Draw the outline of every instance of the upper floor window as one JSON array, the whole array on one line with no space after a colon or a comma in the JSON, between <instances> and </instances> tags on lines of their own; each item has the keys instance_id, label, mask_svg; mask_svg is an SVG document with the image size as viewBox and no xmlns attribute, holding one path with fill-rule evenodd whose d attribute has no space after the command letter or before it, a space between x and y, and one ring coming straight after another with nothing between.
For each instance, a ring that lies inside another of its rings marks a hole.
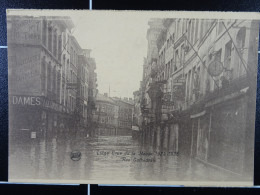
<instances>
[{"instance_id":1,"label":"upper floor window","mask_svg":"<svg viewBox=\"0 0 260 195\"><path fill-rule=\"evenodd\" d=\"M218 33L219 35L222 31L223 32L224 29L223 20L219 20L218 23Z\"/></svg>"},{"instance_id":2,"label":"upper floor window","mask_svg":"<svg viewBox=\"0 0 260 195\"><path fill-rule=\"evenodd\" d=\"M48 76L47 83L47 89L50 90L51 90L51 81L52 69L51 62L49 62L47 72L47 78Z\"/></svg>"},{"instance_id":3,"label":"upper floor window","mask_svg":"<svg viewBox=\"0 0 260 195\"><path fill-rule=\"evenodd\" d=\"M58 38L58 55L57 53L58 57L59 62L61 60L62 50L62 42L61 35L59 35Z\"/></svg>"},{"instance_id":4,"label":"upper floor window","mask_svg":"<svg viewBox=\"0 0 260 195\"><path fill-rule=\"evenodd\" d=\"M224 64L226 69L230 69L231 59L231 55L232 43L230 40L225 46L225 55Z\"/></svg>"},{"instance_id":5,"label":"upper floor window","mask_svg":"<svg viewBox=\"0 0 260 195\"><path fill-rule=\"evenodd\" d=\"M53 38L53 30L51 26L49 26L48 29L48 49L51 53L52 52L52 48Z\"/></svg>"},{"instance_id":6,"label":"upper floor window","mask_svg":"<svg viewBox=\"0 0 260 195\"><path fill-rule=\"evenodd\" d=\"M46 64L45 57L43 57L41 64L41 72L42 82L41 80L42 86L42 92L45 92L46 90Z\"/></svg>"},{"instance_id":7,"label":"upper floor window","mask_svg":"<svg viewBox=\"0 0 260 195\"><path fill-rule=\"evenodd\" d=\"M45 18L43 21L43 28L42 37L43 41L42 39L44 45L46 46L46 42L47 36L46 37L47 33L47 22Z\"/></svg>"},{"instance_id":8,"label":"upper floor window","mask_svg":"<svg viewBox=\"0 0 260 195\"><path fill-rule=\"evenodd\" d=\"M53 48L53 54L56 58L57 56L57 30L55 30L54 32L54 36L53 43L54 41Z\"/></svg>"}]
</instances>

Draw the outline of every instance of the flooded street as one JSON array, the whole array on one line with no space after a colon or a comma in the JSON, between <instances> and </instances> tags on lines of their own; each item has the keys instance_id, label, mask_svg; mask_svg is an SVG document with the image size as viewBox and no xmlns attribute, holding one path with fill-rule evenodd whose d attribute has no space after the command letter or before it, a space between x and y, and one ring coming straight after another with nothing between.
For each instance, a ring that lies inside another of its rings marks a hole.
<instances>
[{"instance_id":1,"label":"flooded street","mask_svg":"<svg viewBox=\"0 0 260 195\"><path fill-rule=\"evenodd\" d=\"M144 180L149 181L194 181L199 180L203 181L226 180L238 179L238 176L231 177L229 172L228 177L223 173L210 168L194 159L190 159L181 154L176 154L170 151L160 151L147 147L142 146L130 136L101 136L94 138L79 136L73 139L64 139L64 137L57 136L49 140L42 139L42 140L31 139L26 143L21 143L15 142L10 149L10 160L9 174L12 178L21 179L49 179L54 180L58 179L69 180L105 180L110 181L114 180L131 181L135 180L140 181ZM72 160L71 155L72 151L78 151L82 154L79 160Z\"/></svg>"}]
</instances>

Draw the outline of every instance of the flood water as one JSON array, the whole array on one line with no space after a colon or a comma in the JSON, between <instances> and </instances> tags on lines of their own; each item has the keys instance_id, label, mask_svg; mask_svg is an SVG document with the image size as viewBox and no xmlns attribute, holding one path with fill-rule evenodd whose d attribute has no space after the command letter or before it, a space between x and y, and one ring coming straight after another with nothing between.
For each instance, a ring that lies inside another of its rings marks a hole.
<instances>
[{"instance_id":1,"label":"flood water","mask_svg":"<svg viewBox=\"0 0 260 195\"><path fill-rule=\"evenodd\" d=\"M239 176L221 172L205 165L180 153L177 154L171 151L158 151L147 146L141 146L137 140L133 140L131 136L101 136L94 138L79 136L75 138L55 136L51 139L43 139L39 140L35 139L31 139L27 142L16 142L10 144L9 157L9 177L12 179L26 179L77 180L104 180L111 181L115 180L126 181L183 181L216 181L239 180ZM81 154L81 158L73 161L70 154L74 151L79 151Z\"/></svg>"}]
</instances>

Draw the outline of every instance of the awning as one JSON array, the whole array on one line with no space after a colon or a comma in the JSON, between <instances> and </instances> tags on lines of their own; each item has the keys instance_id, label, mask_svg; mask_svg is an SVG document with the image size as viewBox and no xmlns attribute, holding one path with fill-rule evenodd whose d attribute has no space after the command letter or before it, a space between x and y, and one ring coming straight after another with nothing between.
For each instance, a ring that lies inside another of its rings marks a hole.
<instances>
[{"instance_id":1,"label":"awning","mask_svg":"<svg viewBox=\"0 0 260 195\"><path fill-rule=\"evenodd\" d=\"M205 115L206 111L205 110L201 112L196 114L190 115L190 118L195 118Z\"/></svg>"}]
</instances>

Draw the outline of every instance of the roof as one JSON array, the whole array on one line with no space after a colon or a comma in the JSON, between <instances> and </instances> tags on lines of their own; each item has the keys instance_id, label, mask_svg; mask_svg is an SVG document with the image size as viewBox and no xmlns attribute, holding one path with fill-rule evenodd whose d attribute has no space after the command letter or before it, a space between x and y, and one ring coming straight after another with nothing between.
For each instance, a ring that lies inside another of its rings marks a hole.
<instances>
[{"instance_id":1,"label":"roof","mask_svg":"<svg viewBox=\"0 0 260 195\"><path fill-rule=\"evenodd\" d=\"M106 96L99 93L98 93L96 97L96 101L100 101L105 102L112 104L116 104L116 103L112 98L108 97L106 97Z\"/></svg>"},{"instance_id":2,"label":"roof","mask_svg":"<svg viewBox=\"0 0 260 195\"><path fill-rule=\"evenodd\" d=\"M117 102L120 103L121 103L125 104L129 106L132 106L135 105L129 102L124 100L125 99L116 98L118 97L113 97L112 99Z\"/></svg>"}]
</instances>

